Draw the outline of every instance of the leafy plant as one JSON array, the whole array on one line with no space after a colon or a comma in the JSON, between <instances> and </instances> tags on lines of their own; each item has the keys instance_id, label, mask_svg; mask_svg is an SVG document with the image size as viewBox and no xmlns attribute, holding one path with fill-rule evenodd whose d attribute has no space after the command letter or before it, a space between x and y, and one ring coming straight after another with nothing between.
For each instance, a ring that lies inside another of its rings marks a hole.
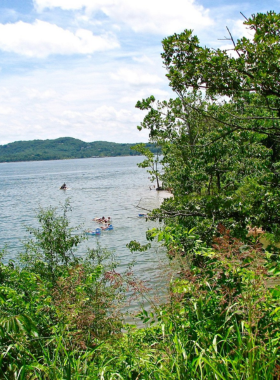
<instances>
[{"instance_id":1,"label":"leafy plant","mask_svg":"<svg viewBox=\"0 0 280 380\"><path fill-rule=\"evenodd\" d=\"M79 356L79 350L89 351L95 349L102 340L112 340L121 333L123 317L122 309L126 301L126 292L130 291L135 295L139 289L138 284L130 268L122 275L116 271L116 264L113 256L99 246L95 249L89 250L84 258L75 256L75 248L85 237L73 233L78 229L71 228L67 213L70 207L67 201L61 216L54 208L41 209L38 215L40 227L29 229L33 236L25 245L26 251L21 256L21 266L17 267L11 262L7 264L0 262L0 375L10 379L24 379L31 374L37 373L44 378L55 378L63 374L57 366L59 356L59 363L70 377L72 370L67 370Z\"/></svg>"}]
</instances>

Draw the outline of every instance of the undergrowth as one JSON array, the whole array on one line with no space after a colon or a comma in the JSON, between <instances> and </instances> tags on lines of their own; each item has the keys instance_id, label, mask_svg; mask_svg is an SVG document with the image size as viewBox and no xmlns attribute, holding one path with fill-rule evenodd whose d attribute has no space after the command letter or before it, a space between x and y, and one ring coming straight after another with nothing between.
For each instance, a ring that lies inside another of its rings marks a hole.
<instances>
[{"instance_id":1,"label":"undergrowth","mask_svg":"<svg viewBox=\"0 0 280 380\"><path fill-rule=\"evenodd\" d=\"M128 290L136 292L141 288L130 270L121 276L117 271L116 265L108 260L108 255L100 248L90 251L85 259L77 258L73 250L80 241L78 237L73 238L73 232L69 226L66 211L60 217L53 208L40 212L41 227L26 245L26 251L21 257L21 264L17 267L13 262L0 265L0 378L5 379L129 379L133 380L188 379L272 379L280 379L279 344L280 293L278 274L280 269L278 255L265 252L257 240L252 243L245 244L231 236L229 231L220 226L212 248L206 248L200 241L196 242L194 255L200 260L188 260L188 265L182 267L176 278L170 284L170 302L154 307L151 311L141 310L138 316L147 327L141 329L131 325L125 325L121 311ZM55 248L60 240L64 238L63 251ZM50 233L56 244L49 240Z\"/></svg>"}]
</instances>

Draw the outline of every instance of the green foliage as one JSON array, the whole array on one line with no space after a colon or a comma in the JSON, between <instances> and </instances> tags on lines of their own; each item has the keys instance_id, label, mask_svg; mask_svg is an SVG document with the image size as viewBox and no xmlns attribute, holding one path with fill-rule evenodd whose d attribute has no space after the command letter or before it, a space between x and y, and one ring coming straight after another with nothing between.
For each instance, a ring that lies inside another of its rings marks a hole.
<instances>
[{"instance_id":1,"label":"green foliage","mask_svg":"<svg viewBox=\"0 0 280 380\"><path fill-rule=\"evenodd\" d=\"M48 210L40 209L37 217L40 224L40 228L29 228L28 230L34 237L25 242L25 253L21 255L21 261L26 269L34 273L36 273L52 282L55 285L57 277L60 277L65 269L78 263L78 260L74 254L76 248L81 241L85 239L83 236L75 234L76 228L71 228L69 224L69 220L66 213L70 211L70 206L68 201L66 201L62 216L58 215L56 208L49 208Z\"/></svg>"},{"instance_id":2,"label":"green foliage","mask_svg":"<svg viewBox=\"0 0 280 380\"><path fill-rule=\"evenodd\" d=\"M170 305L158 309L155 316L143 311L140 316L145 323L151 319L158 325L158 330L154 329L156 344L153 358L157 364L162 376L165 372L166 378L221 379L273 379L278 373L279 354L278 350L279 340L279 302L277 296L280 282L278 280L276 288L270 289L273 278L272 272L279 267L279 259L275 260L264 252L259 244L245 245L240 241L231 237L228 231L221 227L220 231L221 237L215 239L214 249L207 249L198 241L196 242L197 250L195 254L203 258L204 265L199 267L193 263L189 266L182 267L181 276L172 283L172 301Z\"/></svg>"},{"instance_id":3,"label":"green foliage","mask_svg":"<svg viewBox=\"0 0 280 380\"><path fill-rule=\"evenodd\" d=\"M187 30L180 34L175 34L163 40L164 53L161 55L168 73L167 76L174 91L181 96L185 93L187 88L191 88L195 91L202 88L206 90L206 94L215 102L217 96L228 96L232 102L220 113L207 112L209 117L216 120L233 129L247 129L264 133L279 138L279 111L280 107L279 98L279 84L276 78L278 77L280 52L279 45L279 30L280 16L272 11L265 14L252 15L251 18L245 20L244 24L252 31L252 41L245 37L235 42L229 32L229 38L232 42L232 47L230 51L199 46L199 38L192 35L192 31Z\"/></svg>"},{"instance_id":4,"label":"green foliage","mask_svg":"<svg viewBox=\"0 0 280 380\"><path fill-rule=\"evenodd\" d=\"M154 110L152 102L150 111L145 117L141 127L150 129L151 140L156 142L162 147L163 159L163 173L161 177L167 188L171 189L174 196L165 201L159 210L154 211L154 216L165 220L166 224L183 226L188 229L196 227L202 239L210 244L219 222L232 229L235 235L244 238L247 225L253 225L262 226L266 231L278 234L278 220L277 208L270 207L279 203L277 184L278 180L278 165L272 150L266 146L266 136L247 131L229 133L225 136L214 141L223 129L219 124L210 122L195 111L190 109L185 112L181 100L165 102L157 103L156 109L160 115L156 125L153 118ZM205 102L201 100L201 96L188 93L184 99L184 103L202 110L207 108ZM164 106L167 110L163 116L160 111ZM181 114L181 118L174 116L177 111ZM180 104L178 110L174 104ZM266 196L271 193L271 197Z\"/></svg>"},{"instance_id":5,"label":"green foliage","mask_svg":"<svg viewBox=\"0 0 280 380\"><path fill-rule=\"evenodd\" d=\"M166 225L178 230L197 228L196 232L204 242L210 245L220 223L231 229L234 236L245 239L247 226L258 226L274 236L273 241L280 241L278 209L280 203L279 192L279 125L278 104L279 100L277 74L279 67L279 35L276 31L279 23L279 16L271 12L265 15L257 15L244 22L255 32L252 42L244 38L232 46L236 56L230 55L228 51L216 50L200 46L198 38L188 31L168 37L163 42L164 53L162 55L170 85L176 94L177 98L159 102L152 96L137 103L136 108L149 111L138 129L149 129L150 140L161 147L163 171L161 178L167 188L171 189L174 197L167 200L150 217L163 219ZM190 247L186 241L183 251L187 252ZM199 92L200 88L206 89L205 95ZM271 48L273 52L272 57L268 52ZM218 98L225 96L229 97L225 100Z\"/></svg>"},{"instance_id":6,"label":"green foliage","mask_svg":"<svg viewBox=\"0 0 280 380\"><path fill-rule=\"evenodd\" d=\"M64 270L53 288L50 281L31 271L32 266L22 269L0 263L0 348L0 372L3 379L119 379L207 379L275 379L279 374L279 364L280 310L279 305L280 283L279 279L280 263L278 255L266 253L259 244L245 244L231 236L228 230L221 226L212 248L207 248L192 231L184 232L188 239L193 242L192 254L198 258L182 265L178 276L171 283L169 304L155 306L153 310L142 310L138 316L148 327L136 330L134 326L121 324L116 303L122 299L122 293L133 280L129 273L127 281L103 263L104 253L100 247L90 252L87 258L72 265L67 262L68 270ZM179 236L170 228L158 235L159 239L167 239L168 233L174 246ZM135 249L140 247L134 242ZM122 327L126 329L125 333L121 331Z\"/></svg>"},{"instance_id":7,"label":"green foliage","mask_svg":"<svg viewBox=\"0 0 280 380\"><path fill-rule=\"evenodd\" d=\"M144 252L148 250L151 246L151 244L149 243L142 245L138 242L134 240L132 241L131 241L126 245L130 250L132 252Z\"/></svg>"},{"instance_id":8,"label":"green foliage","mask_svg":"<svg viewBox=\"0 0 280 380\"><path fill-rule=\"evenodd\" d=\"M147 168L147 172L151 175L150 179L152 183L155 179L157 184L157 189L161 189L159 182L159 181L161 177L159 170L160 159L159 156L160 149L157 150L156 154L153 153L146 145L147 144L136 144L135 146L131 148L133 150L138 152L146 157L143 162L137 164L138 167L143 168Z\"/></svg>"},{"instance_id":9,"label":"green foliage","mask_svg":"<svg viewBox=\"0 0 280 380\"><path fill-rule=\"evenodd\" d=\"M280 262L262 250L258 244L245 245L240 241L231 237L228 231L220 227L220 237L215 240L215 246L211 249L205 249L201 242L196 242L196 255L204 257L205 266L200 268L194 265L181 271L181 276L171 283L171 303L156 307L154 311L142 310L139 316L145 324L150 323L151 327L136 329L132 326L126 326L126 333L118 336L117 340L104 341L93 349L81 353L74 350L66 352L63 339L55 338L56 348L52 354L48 347L44 351L43 361L41 366L33 364L31 371L41 378L51 378L52 375L62 380L67 372L74 378L119 379L202 379L269 379L274 380L279 374L279 306L278 298L279 286L270 289L270 281L276 277L272 272L279 268Z\"/></svg>"},{"instance_id":10,"label":"green foliage","mask_svg":"<svg viewBox=\"0 0 280 380\"><path fill-rule=\"evenodd\" d=\"M74 234L75 229L71 228L67 216L70 204L66 203L61 216L56 209L50 208L45 210L41 209L38 215L40 225L39 229L29 229L33 237L25 244L26 252L21 255L21 266L16 268L13 262L6 264L0 263L0 376L10 379L19 378L25 379L28 373L43 373L42 378L55 378L57 360L56 355L59 355L64 367L70 366L71 351L92 349L97 346L101 340L112 339L121 332L123 315L121 309L126 301L124 296L128 290L135 295L136 291L136 283L130 269L122 275L116 272L116 265L113 256L100 247L89 251L85 258L78 258L74 253L76 247L84 237Z\"/></svg>"}]
</instances>

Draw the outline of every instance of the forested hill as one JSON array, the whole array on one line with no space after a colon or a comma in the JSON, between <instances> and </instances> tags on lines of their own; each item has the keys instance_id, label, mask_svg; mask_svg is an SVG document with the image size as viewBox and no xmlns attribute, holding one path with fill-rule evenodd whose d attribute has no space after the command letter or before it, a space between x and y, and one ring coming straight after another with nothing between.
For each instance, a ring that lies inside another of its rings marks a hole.
<instances>
[{"instance_id":1,"label":"forested hill","mask_svg":"<svg viewBox=\"0 0 280 380\"><path fill-rule=\"evenodd\" d=\"M139 153L130 149L136 144L118 143L99 141L88 143L74 138L65 137L52 140L43 140L19 141L0 146L0 162L31 161L81 158L98 157L106 157L132 155L138 155ZM147 146L154 150L153 145L148 143Z\"/></svg>"}]
</instances>

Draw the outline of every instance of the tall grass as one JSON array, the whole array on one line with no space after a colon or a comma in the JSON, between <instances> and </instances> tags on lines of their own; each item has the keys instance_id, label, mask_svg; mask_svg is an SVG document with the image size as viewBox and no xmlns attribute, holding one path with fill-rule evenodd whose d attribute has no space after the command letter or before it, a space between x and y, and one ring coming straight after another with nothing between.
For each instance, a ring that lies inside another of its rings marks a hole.
<instances>
[{"instance_id":1,"label":"tall grass","mask_svg":"<svg viewBox=\"0 0 280 380\"><path fill-rule=\"evenodd\" d=\"M85 379L118 380L206 379L275 380L280 379L280 357L279 352L280 340L280 287L275 280L280 272L280 256L267 254L258 243L247 245L231 237L229 231L220 228L220 237L215 239L213 248L207 248L200 242L195 243L197 259L188 260L188 266L181 265L180 275L170 283L170 301L163 305L152 305L153 311L142 310L138 316L147 327L140 329L124 324L119 309L123 306L122 297L128 285L139 291L137 282L129 272L127 280L115 272L115 267L110 270L102 265L101 252L92 252L85 261L74 261L66 265L58 263L51 270L51 282L46 275L40 276L44 262L36 260L25 268L16 268L12 265L0 263L0 378L7 380L52 380Z\"/></svg>"}]
</instances>

